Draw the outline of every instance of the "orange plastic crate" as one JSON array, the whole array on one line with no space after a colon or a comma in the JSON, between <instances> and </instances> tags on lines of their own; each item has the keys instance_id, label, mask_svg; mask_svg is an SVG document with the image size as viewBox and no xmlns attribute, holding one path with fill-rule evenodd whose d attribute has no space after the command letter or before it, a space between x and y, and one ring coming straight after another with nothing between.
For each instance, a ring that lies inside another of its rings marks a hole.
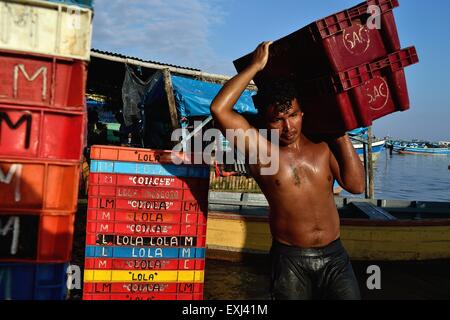
<instances>
[{"instance_id":1,"label":"orange plastic crate","mask_svg":"<svg viewBox=\"0 0 450 320\"><path fill-rule=\"evenodd\" d=\"M130 162L158 163L162 164L169 163L173 163L172 159L175 158L186 161L189 159L193 159L194 154L190 154L165 150L153 150L137 148L110 146L104 146L94 145L91 148L90 158L96 160L106 160Z\"/></svg>"},{"instance_id":2,"label":"orange plastic crate","mask_svg":"<svg viewBox=\"0 0 450 320\"><path fill-rule=\"evenodd\" d=\"M12 161L14 160L0 160L0 212L14 212L45 211L49 210L53 212L62 211L76 211L77 205L80 165L67 164L62 162Z\"/></svg>"}]
</instances>

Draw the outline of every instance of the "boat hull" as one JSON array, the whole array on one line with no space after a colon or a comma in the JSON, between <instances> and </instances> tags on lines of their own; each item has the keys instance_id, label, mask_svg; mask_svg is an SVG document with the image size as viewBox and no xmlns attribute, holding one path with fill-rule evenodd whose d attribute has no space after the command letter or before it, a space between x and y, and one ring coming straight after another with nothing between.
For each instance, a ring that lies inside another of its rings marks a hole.
<instances>
[{"instance_id":1,"label":"boat hull","mask_svg":"<svg viewBox=\"0 0 450 320\"><path fill-rule=\"evenodd\" d=\"M380 141L373 143L372 148L373 160L374 162L377 161L381 153L384 149L385 143L385 141ZM356 152L362 161L364 160L364 149L363 144L355 144L354 147Z\"/></svg>"},{"instance_id":2,"label":"boat hull","mask_svg":"<svg viewBox=\"0 0 450 320\"><path fill-rule=\"evenodd\" d=\"M445 150L431 149L420 149L408 148L404 148L406 149L402 149L398 150L398 153L403 154L423 155L440 156L446 156L450 155L450 149Z\"/></svg>"},{"instance_id":3,"label":"boat hull","mask_svg":"<svg viewBox=\"0 0 450 320\"><path fill-rule=\"evenodd\" d=\"M442 259L450 259L450 220L428 221L373 221L358 219L341 219L341 239L352 260L361 261L416 261ZM267 217L244 217L236 214L211 212L208 217L207 238L206 242L210 257L231 260L237 260L244 254L268 254L272 240Z\"/></svg>"}]
</instances>

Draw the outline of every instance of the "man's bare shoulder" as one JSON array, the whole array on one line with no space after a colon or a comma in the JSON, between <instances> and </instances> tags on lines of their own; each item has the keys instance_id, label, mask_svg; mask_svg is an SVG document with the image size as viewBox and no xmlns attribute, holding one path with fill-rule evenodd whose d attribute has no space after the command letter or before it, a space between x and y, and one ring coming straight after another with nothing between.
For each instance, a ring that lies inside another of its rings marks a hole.
<instances>
[{"instance_id":1,"label":"man's bare shoulder","mask_svg":"<svg viewBox=\"0 0 450 320\"><path fill-rule=\"evenodd\" d=\"M317 140L306 138L305 139L305 146L304 144L305 151L307 150L315 155L315 156L322 155L328 156L329 155L331 151L329 147L328 143L322 140Z\"/></svg>"}]
</instances>

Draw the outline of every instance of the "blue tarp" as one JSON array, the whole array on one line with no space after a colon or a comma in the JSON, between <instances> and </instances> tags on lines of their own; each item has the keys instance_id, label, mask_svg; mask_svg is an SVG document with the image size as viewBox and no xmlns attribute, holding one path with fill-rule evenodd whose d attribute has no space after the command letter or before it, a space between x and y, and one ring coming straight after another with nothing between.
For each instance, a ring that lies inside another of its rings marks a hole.
<instances>
[{"instance_id":1,"label":"blue tarp","mask_svg":"<svg viewBox=\"0 0 450 320\"><path fill-rule=\"evenodd\" d=\"M218 84L201 81L178 76L172 76L172 81L177 108L180 116L183 117L206 116L210 116L210 106L214 98L223 86ZM252 96L256 94L256 91L245 90L240 98L234 107L234 110L240 113L247 114L257 114L257 111L253 103Z\"/></svg>"},{"instance_id":2,"label":"blue tarp","mask_svg":"<svg viewBox=\"0 0 450 320\"><path fill-rule=\"evenodd\" d=\"M353 130L347 133L351 136L366 136L368 131L368 128L360 128Z\"/></svg>"}]
</instances>

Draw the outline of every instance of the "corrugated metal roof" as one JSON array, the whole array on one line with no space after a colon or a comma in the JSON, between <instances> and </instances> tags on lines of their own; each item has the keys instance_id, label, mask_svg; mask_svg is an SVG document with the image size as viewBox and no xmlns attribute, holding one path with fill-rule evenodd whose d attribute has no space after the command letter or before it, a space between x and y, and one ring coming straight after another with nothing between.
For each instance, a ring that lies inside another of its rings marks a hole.
<instances>
[{"instance_id":1,"label":"corrugated metal roof","mask_svg":"<svg viewBox=\"0 0 450 320\"><path fill-rule=\"evenodd\" d=\"M155 64L163 66L171 67L176 68L200 72L202 70L193 68L180 66L158 62L150 60L144 60L140 58L129 56L128 56L122 54L105 51L100 50L96 49L91 49L92 52L94 52L115 57L126 59L131 59L142 62Z\"/></svg>"}]
</instances>

